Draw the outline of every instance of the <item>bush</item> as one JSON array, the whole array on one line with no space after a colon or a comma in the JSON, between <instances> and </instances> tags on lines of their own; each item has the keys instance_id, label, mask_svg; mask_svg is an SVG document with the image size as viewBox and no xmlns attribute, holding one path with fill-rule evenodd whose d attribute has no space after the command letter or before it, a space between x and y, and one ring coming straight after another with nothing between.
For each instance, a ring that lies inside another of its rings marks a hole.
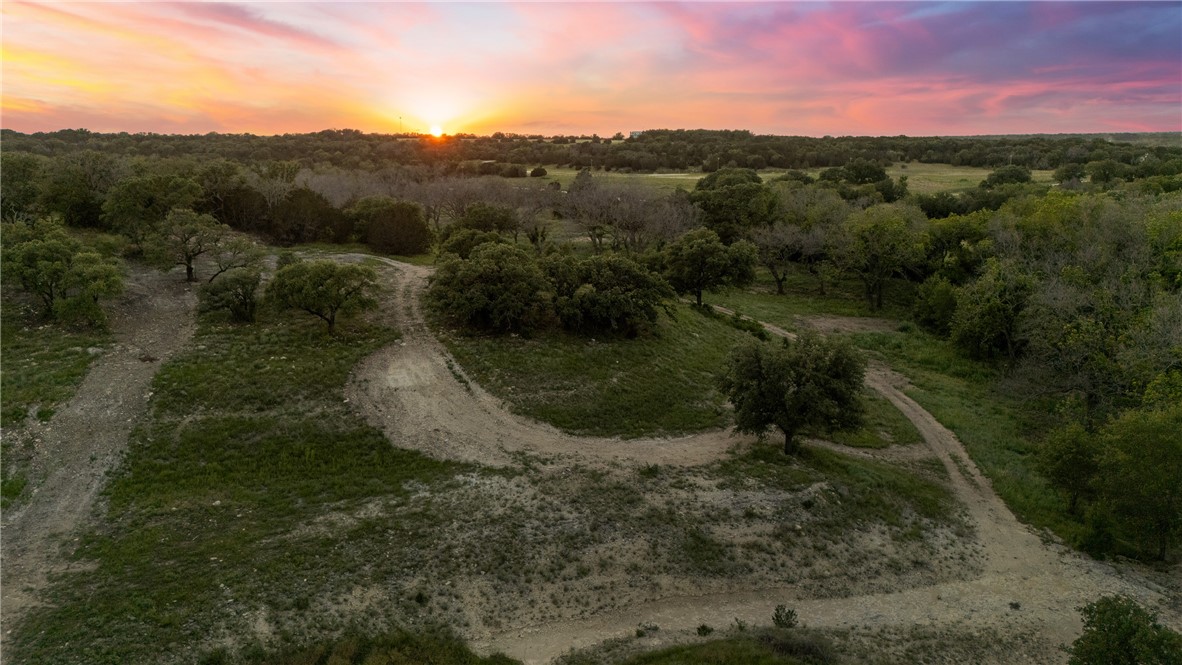
<instances>
[{"instance_id":1,"label":"bush","mask_svg":"<svg viewBox=\"0 0 1182 665\"><path fill-rule=\"evenodd\" d=\"M540 166L533 169L529 172L530 177L542 177L547 176L548 172L544 167Z\"/></svg>"},{"instance_id":2,"label":"bush","mask_svg":"<svg viewBox=\"0 0 1182 665\"><path fill-rule=\"evenodd\" d=\"M427 295L429 304L438 312L455 322L475 328L505 332L526 330L535 327L544 320L549 309L549 283L533 257L518 247L499 243L485 243L474 248L467 260L454 255L446 255L432 279Z\"/></svg>"},{"instance_id":3,"label":"bush","mask_svg":"<svg viewBox=\"0 0 1182 665\"><path fill-rule=\"evenodd\" d=\"M798 619L795 610L786 608L786 606L781 604L775 607L773 618L773 622L776 627L784 629L795 628L798 624Z\"/></svg>"},{"instance_id":4,"label":"bush","mask_svg":"<svg viewBox=\"0 0 1182 665\"><path fill-rule=\"evenodd\" d=\"M1070 654L1069 665L1177 665L1182 663L1182 635L1158 624L1156 614L1147 611L1131 599L1118 596L1107 596L1080 608L1084 623L1084 632L1066 651Z\"/></svg>"}]
</instances>

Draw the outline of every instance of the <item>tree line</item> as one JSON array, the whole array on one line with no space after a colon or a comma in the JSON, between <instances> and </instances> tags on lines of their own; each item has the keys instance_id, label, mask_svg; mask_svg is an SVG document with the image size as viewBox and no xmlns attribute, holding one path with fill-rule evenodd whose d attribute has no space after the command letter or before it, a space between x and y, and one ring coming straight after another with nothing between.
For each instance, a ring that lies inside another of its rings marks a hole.
<instances>
[{"instance_id":1,"label":"tree line","mask_svg":"<svg viewBox=\"0 0 1182 665\"><path fill-rule=\"evenodd\" d=\"M812 137L761 135L739 130L679 130L653 129L610 137L524 135L497 133L490 136L459 135L439 138L410 134L377 134L348 129L270 136L239 134L172 135L144 133L101 134L79 129L24 134L6 129L0 132L6 150L56 157L86 151L129 157L227 159L251 166L274 161L294 161L307 168L330 166L346 169L373 171L410 165L437 176L477 169L482 162L523 165L553 165L632 172L667 170L710 172L725 167L804 169L842 166L857 158L884 165L901 162L939 163L990 168L1011 165L1035 169L1055 169L1068 165L1108 164L1111 169L1136 173L1138 177L1178 175L1182 170L1182 149L1177 134L1154 135L1147 144L1141 135L1060 135L976 137Z\"/></svg>"}]
</instances>

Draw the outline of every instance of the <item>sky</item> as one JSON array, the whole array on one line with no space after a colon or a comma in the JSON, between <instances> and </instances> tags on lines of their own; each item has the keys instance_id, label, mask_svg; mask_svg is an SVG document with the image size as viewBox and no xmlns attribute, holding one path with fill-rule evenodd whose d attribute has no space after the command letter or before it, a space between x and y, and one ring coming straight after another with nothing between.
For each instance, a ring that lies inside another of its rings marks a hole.
<instances>
[{"instance_id":1,"label":"sky","mask_svg":"<svg viewBox=\"0 0 1182 665\"><path fill-rule=\"evenodd\" d=\"M653 128L748 129L765 135L938 135L1182 131L1182 2L841 2L687 3L659 2L309 3L287 2L189 3L18 2L3 1L1 127L26 132L79 128L108 132L277 134L349 128L372 132L429 132L433 127L448 133L610 134Z\"/></svg>"}]
</instances>

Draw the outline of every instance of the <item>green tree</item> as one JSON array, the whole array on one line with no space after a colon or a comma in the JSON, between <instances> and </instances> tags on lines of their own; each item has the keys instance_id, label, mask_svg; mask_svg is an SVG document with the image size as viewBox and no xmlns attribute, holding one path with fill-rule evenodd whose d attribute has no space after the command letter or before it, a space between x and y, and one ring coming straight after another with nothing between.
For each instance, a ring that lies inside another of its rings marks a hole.
<instances>
[{"instance_id":1,"label":"green tree","mask_svg":"<svg viewBox=\"0 0 1182 665\"><path fill-rule=\"evenodd\" d=\"M1174 404L1165 408L1129 410L1103 427L1099 433L1101 450L1097 475L1101 500L1118 520L1128 536L1159 559L1164 559L1170 547L1177 544L1182 536L1182 435L1182 404Z\"/></svg>"},{"instance_id":2,"label":"green tree","mask_svg":"<svg viewBox=\"0 0 1182 665\"><path fill-rule=\"evenodd\" d=\"M306 187L298 187L290 190L274 208L271 214L270 234L275 241L281 243L292 243L311 242L330 238L334 229L339 227L342 213L330 203L325 196Z\"/></svg>"},{"instance_id":3,"label":"green tree","mask_svg":"<svg viewBox=\"0 0 1182 665\"><path fill-rule=\"evenodd\" d=\"M1027 167L1019 165L1007 165L998 168L991 172L987 178L980 183L980 187L987 189L991 189L998 186L1008 184L1022 184L1030 182L1032 178L1031 172Z\"/></svg>"},{"instance_id":4,"label":"green tree","mask_svg":"<svg viewBox=\"0 0 1182 665\"><path fill-rule=\"evenodd\" d=\"M318 317L327 324L329 332L333 332L338 318L376 307L377 277L373 268L324 260L295 262L279 270L269 284L266 291L267 299L281 309L297 309Z\"/></svg>"},{"instance_id":5,"label":"green tree","mask_svg":"<svg viewBox=\"0 0 1182 665\"><path fill-rule=\"evenodd\" d=\"M213 270L206 283L212 283L219 275L238 268L254 269L259 268L266 254L263 248L248 238L240 236L230 236L217 243L209 253L213 264Z\"/></svg>"},{"instance_id":6,"label":"green tree","mask_svg":"<svg viewBox=\"0 0 1182 665\"><path fill-rule=\"evenodd\" d=\"M127 178L120 181L111 188L103 204L103 216L114 230L126 236L133 244L142 249L145 240L158 231L161 224L172 209L177 208L191 209L202 193L199 185L193 180L179 176L160 174Z\"/></svg>"},{"instance_id":7,"label":"green tree","mask_svg":"<svg viewBox=\"0 0 1182 665\"><path fill-rule=\"evenodd\" d=\"M856 429L862 424L864 412L861 396L865 367L865 359L848 344L806 333L794 341L785 340L781 346L755 342L734 348L718 385L734 405L735 426L738 431L762 436L774 425L784 435L784 454L793 454L797 448L795 434L809 427L829 431Z\"/></svg>"},{"instance_id":8,"label":"green tree","mask_svg":"<svg viewBox=\"0 0 1182 665\"><path fill-rule=\"evenodd\" d=\"M444 316L458 323L481 329L506 332L528 329L544 319L549 308L549 293L551 286L534 258L519 247L500 243L485 243L474 248L467 260L451 254L445 254L433 277L427 294L428 302Z\"/></svg>"},{"instance_id":9,"label":"green tree","mask_svg":"<svg viewBox=\"0 0 1182 665\"><path fill-rule=\"evenodd\" d=\"M41 194L44 171L44 158L30 153L5 151L0 153L0 193L0 218L4 221L19 221L30 217L34 212Z\"/></svg>"},{"instance_id":10,"label":"green tree","mask_svg":"<svg viewBox=\"0 0 1182 665\"><path fill-rule=\"evenodd\" d=\"M384 196L362 198L344 212L353 224L354 232L376 251L409 256L426 253L430 247L432 236L422 208L419 204L407 201L400 201Z\"/></svg>"},{"instance_id":11,"label":"green tree","mask_svg":"<svg viewBox=\"0 0 1182 665\"><path fill-rule=\"evenodd\" d=\"M841 226L840 232L834 235L832 248L835 259L842 269L855 275L862 281L868 306L875 310L882 308L884 288L889 278L902 275L922 262L927 237L925 231L926 219L921 210L913 206L898 204L880 204L850 215Z\"/></svg>"},{"instance_id":12,"label":"green tree","mask_svg":"<svg viewBox=\"0 0 1182 665\"><path fill-rule=\"evenodd\" d=\"M553 286L555 311L564 326L574 331L611 331L633 337L645 326L654 324L665 301L674 297L674 293L664 279L650 272L633 260L615 255L596 255L582 260L569 255L552 257L543 264Z\"/></svg>"},{"instance_id":13,"label":"green tree","mask_svg":"<svg viewBox=\"0 0 1182 665\"><path fill-rule=\"evenodd\" d=\"M1182 635L1159 624L1157 615L1144 609L1133 600L1123 596L1106 596L1079 608L1084 624L1083 634L1065 649L1070 656L1068 665L1182 665Z\"/></svg>"},{"instance_id":14,"label":"green tree","mask_svg":"<svg viewBox=\"0 0 1182 665\"><path fill-rule=\"evenodd\" d=\"M758 252L754 245L746 241L737 242L728 247L722 243L717 234L709 229L696 229L686 233L667 246L664 252L666 275L669 283L677 293L694 294L697 305L701 306L703 291L723 286L743 286L753 281Z\"/></svg>"},{"instance_id":15,"label":"green tree","mask_svg":"<svg viewBox=\"0 0 1182 665\"><path fill-rule=\"evenodd\" d=\"M519 228L519 219L515 210L507 206L482 203L477 203L467 207L462 216L452 228L456 230L463 229L472 229L487 232L493 231L503 233L516 234Z\"/></svg>"},{"instance_id":16,"label":"green tree","mask_svg":"<svg viewBox=\"0 0 1182 665\"><path fill-rule=\"evenodd\" d=\"M748 235L752 230L772 223L778 215L778 198L773 190L760 182L757 175L754 183L734 174L750 171L746 169L722 169L702 179L690 196L690 201L702 211L704 224L716 233L725 244L730 244ZM718 174L731 175L713 180Z\"/></svg>"},{"instance_id":17,"label":"green tree","mask_svg":"<svg viewBox=\"0 0 1182 665\"><path fill-rule=\"evenodd\" d=\"M1022 273L1014 263L991 259L986 264L985 272L978 280L960 289L950 330L952 343L973 358L993 358L1004 352L1011 359L1016 358L1020 349L1017 335L1019 318L1033 289L1033 279Z\"/></svg>"},{"instance_id":18,"label":"green tree","mask_svg":"<svg viewBox=\"0 0 1182 665\"><path fill-rule=\"evenodd\" d=\"M1094 438L1078 423L1054 432L1048 437L1039 453L1038 467L1051 485L1066 495L1068 502L1068 512L1078 516L1081 501L1093 498L1099 465L1098 460L1100 450Z\"/></svg>"},{"instance_id":19,"label":"green tree","mask_svg":"<svg viewBox=\"0 0 1182 665\"><path fill-rule=\"evenodd\" d=\"M935 334L946 337L950 332L957 304L957 289L943 275L934 275L926 280L918 287L913 312L916 323Z\"/></svg>"},{"instance_id":20,"label":"green tree","mask_svg":"<svg viewBox=\"0 0 1182 665\"><path fill-rule=\"evenodd\" d=\"M41 301L43 315L49 318L55 317L74 322L101 324L105 319L99 304L101 298L117 295L123 288L122 274L118 261L99 254L69 235L59 223L40 219L36 224L10 223L4 225L3 267L5 280L15 279L23 289Z\"/></svg>"},{"instance_id":21,"label":"green tree","mask_svg":"<svg viewBox=\"0 0 1182 665\"><path fill-rule=\"evenodd\" d=\"M177 208L170 211L159 230L145 240L144 247L145 258L151 263L166 271L177 265L183 265L186 270L186 281L192 282L196 280L194 266L196 259L202 255L215 250L224 239L229 231L229 227L220 223L210 214L199 214L190 209Z\"/></svg>"},{"instance_id":22,"label":"green tree","mask_svg":"<svg viewBox=\"0 0 1182 665\"><path fill-rule=\"evenodd\" d=\"M124 171L123 164L110 154L88 150L55 158L47 168L48 176L42 196L42 202L46 211L58 215L67 226L82 227L100 227L104 216L104 201L110 190L119 180Z\"/></svg>"},{"instance_id":23,"label":"green tree","mask_svg":"<svg viewBox=\"0 0 1182 665\"><path fill-rule=\"evenodd\" d=\"M226 310L233 321L248 323L255 321L257 308L257 294L261 279L261 273L256 269L239 267L228 270L215 280L203 285L199 291L199 298L202 311L211 311Z\"/></svg>"},{"instance_id":24,"label":"green tree","mask_svg":"<svg viewBox=\"0 0 1182 665\"><path fill-rule=\"evenodd\" d=\"M508 240L498 233L493 231L484 232L473 229L461 229L447 235L447 238L439 245L439 255L451 254L462 259L468 259L475 248L487 243L509 244Z\"/></svg>"}]
</instances>

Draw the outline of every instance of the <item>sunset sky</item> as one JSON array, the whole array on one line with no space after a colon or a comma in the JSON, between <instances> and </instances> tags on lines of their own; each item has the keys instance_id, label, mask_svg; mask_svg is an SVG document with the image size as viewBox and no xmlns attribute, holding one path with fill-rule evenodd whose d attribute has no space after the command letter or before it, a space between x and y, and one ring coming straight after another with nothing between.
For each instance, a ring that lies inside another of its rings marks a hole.
<instances>
[{"instance_id":1,"label":"sunset sky","mask_svg":"<svg viewBox=\"0 0 1182 665\"><path fill-rule=\"evenodd\" d=\"M1000 2L678 3L139 3L5 2L3 6L3 127L24 132L83 127L96 131L185 133L236 132L270 134L340 128L389 133L442 127L445 132L600 133L657 128L731 128L792 135L941 135L1182 130L1182 2Z\"/></svg>"}]
</instances>

